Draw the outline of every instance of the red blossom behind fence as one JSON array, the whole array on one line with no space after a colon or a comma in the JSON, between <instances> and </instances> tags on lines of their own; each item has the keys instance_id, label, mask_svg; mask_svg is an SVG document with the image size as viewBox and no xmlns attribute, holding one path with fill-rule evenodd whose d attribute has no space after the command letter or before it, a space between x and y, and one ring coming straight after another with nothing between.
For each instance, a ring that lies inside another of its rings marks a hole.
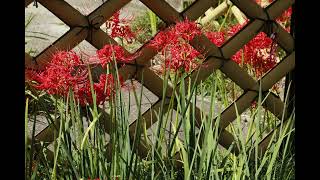
<instances>
[{"instance_id":1,"label":"red blossom behind fence","mask_svg":"<svg viewBox=\"0 0 320 180\"><path fill-rule=\"evenodd\" d=\"M110 30L109 35L113 38L117 37L122 38L128 42L128 43L132 43L135 37L135 35L131 30L130 26L128 25L128 21L124 19L120 19L120 11L117 11L106 23L106 27Z\"/></svg>"},{"instance_id":2,"label":"red blossom behind fence","mask_svg":"<svg viewBox=\"0 0 320 180\"><path fill-rule=\"evenodd\" d=\"M89 61L84 63L74 51L59 51L53 55L52 59L43 72L38 72L31 70L26 70L27 81L31 83L37 90L44 90L49 94L61 96L66 96L71 88L74 92L75 96L81 105L92 104L92 98L88 70ZM163 31L159 32L149 44L149 46L161 52L164 62L163 66L176 72L181 71L190 72L199 66L204 58L204 56L192 47L189 43L196 36L202 34L202 30L196 22L186 20L179 22ZM272 39L262 32L250 41L241 49L230 58L238 64L245 64L252 68L258 78L275 66L277 63L277 55L276 50L277 46ZM115 45L106 45L96 53L99 60L94 62L105 68L114 61L125 64L135 59L138 55L127 55L122 47ZM97 99L97 104L101 104L110 97L115 89L115 80L112 74L101 74L98 82L93 84ZM205 34L212 43L219 47L222 46L226 39L230 38L242 28L247 23L234 25L223 31L219 32L206 32ZM112 31L111 37L121 37L130 41L134 36L128 26L124 25L120 25L119 12L117 12L108 24ZM292 11L290 7L283 15L276 20L280 23L288 24L287 22L290 18ZM121 86L124 85L120 76Z\"/></svg>"},{"instance_id":3,"label":"red blossom behind fence","mask_svg":"<svg viewBox=\"0 0 320 180\"><path fill-rule=\"evenodd\" d=\"M185 19L184 21L178 22L173 26L171 26L165 31L158 33L150 43L149 46L161 52L162 57L165 61L164 65L165 67L174 71L182 70L183 71L189 72L194 69L202 62L198 59L203 59L203 56L188 43L196 36L202 34L200 27L194 22Z\"/></svg>"},{"instance_id":4,"label":"red blossom behind fence","mask_svg":"<svg viewBox=\"0 0 320 180\"><path fill-rule=\"evenodd\" d=\"M88 70L89 66L89 62L83 62L75 52L71 51L58 51L53 57L50 63L46 67L44 71L38 72L34 70L26 70L26 81L38 90L43 90L50 94L65 97L68 95L70 89L74 92L74 96L82 106L93 103L92 94ZM114 93L116 86L116 80L112 74L101 74L98 82L93 82L93 88L96 95L96 100L97 104L101 104L110 98ZM97 63L104 67L112 62L113 59L121 62L125 61L127 62L133 59L125 56L120 47L115 45L106 45L105 47L97 51L100 61ZM123 79L119 76L120 83L120 87L123 86ZM104 57L108 57L108 60ZM107 52L111 54L106 54Z\"/></svg>"}]
</instances>

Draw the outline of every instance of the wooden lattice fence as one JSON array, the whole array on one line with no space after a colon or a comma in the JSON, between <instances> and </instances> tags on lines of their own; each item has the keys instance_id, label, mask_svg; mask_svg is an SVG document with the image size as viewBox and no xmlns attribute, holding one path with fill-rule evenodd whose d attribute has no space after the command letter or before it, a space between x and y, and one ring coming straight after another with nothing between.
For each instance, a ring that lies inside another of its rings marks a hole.
<instances>
[{"instance_id":1,"label":"wooden lattice fence","mask_svg":"<svg viewBox=\"0 0 320 180\"><path fill-rule=\"evenodd\" d=\"M227 107L221 114L220 125L221 135L218 142L227 149L234 142L234 138L225 128L236 119L235 103L239 113L241 113L251 106L251 103L258 95L260 85L263 92L269 92L264 102L263 106L277 117L281 119L284 111L285 105L280 98L269 90L275 84L295 68L295 61L294 38L273 20L279 16L287 9L294 4L294 0L276 0L266 8L264 9L251 0L231 0L231 2L241 10L250 20L246 26L229 40L220 48L216 46L204 35L197 36L191 43L193 47L201 52L206 52L207 57L205 61L208 66L202 69L196 81L196 73L191 73L192 83L200 83L200 81L206 79L214 70L219 69L240 87L244 90L244 93L234 102ZM58 39L50 46L35 57L31 57L29 54L25 53L25 66L29 68L42 69L50 59L51 54L57 49L72 49L85 39L96 48L101 49L105 44L110 42L116 44L115 40L108 36L105 32L100 29L100 26L116 12L131 1L129 0L109 0L105 2L91 13L85 16L75 9L65 1L61 0L36 0L40 3L71 28L71 29ZM287 54L274 68L257 81L256 81L243 69L229 58L234 54L261 31L267 32L271 25L273 32L277 32L275 40L278 44ZM132 66L123 66L119 71L122 76L126 79L136 78L139 82L143 76L143 85L160 98L152 105L152 109L157 109L166 98L172 96L173 90L169 88L166 93L166 97L162 97L162 79L151 70L148 63L158 52L148 47L148 42L138 49L141 53L136 59L139 68ZM217 5L218 0L197 0L186 9L180 13L163 0L139 0L145 5L166 23L167 26L173 24L178 20L182 20L186 17L191 20L196 20L205 13L208 9ZM53 142L53 127L47 127L35 137L37 141ZM151 117L153 111L150 109L143 114L143 120L148 128L152 126ZM261 150L265 151L273 131L260 143ZM201 124L201 112L199 108L196 111L197 127ZM130 124L130 133L133 138L137 123L135 121ZM141 144L139 150L139 155L144 156L146 151L145 146ZM25 0L25 8L32 2L32 0ZM95 22L98 16L103 17L103 21ZM235 146L233 153L239 152Z\"/></svg>"}]
</instances>

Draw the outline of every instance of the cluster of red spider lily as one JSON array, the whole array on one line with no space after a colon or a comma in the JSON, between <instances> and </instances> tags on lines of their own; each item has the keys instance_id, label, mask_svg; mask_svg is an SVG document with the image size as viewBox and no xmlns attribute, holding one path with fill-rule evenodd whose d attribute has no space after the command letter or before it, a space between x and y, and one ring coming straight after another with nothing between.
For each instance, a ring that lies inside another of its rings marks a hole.
<instances>
[{"instance_id":1,"label":"cluster of red spider lily","mask_svg":"<svg viewBox=\"0 0 320 180\"><path fill-rule=\"evenodd\" d=\"M127 63L135 59L138 54L137 52L136 55L132 56L133 55L126 55L124 50L121 46L115 45L105 45L102 49L98 50L97 53L99 59L102 66L102 67L106 68L108 64L110 64L114 58L115 60L116 58L117 62L123 63Z\"/></svg>"},{"instance_id":2,"label":"cluster of red spider lily","mask_svg":"<svg viewBox=\"0 0 320 180\"><path fill-rule=\"evenodd\" d=\"M93 104L92 94L88 68L89 62L81 60L79 56L75 52L71 51L59 51L53 55L52 60L47 65L43 71L39 72L32 70L26 70L27 76L27 81L34 87L39 90L43 90L50 94L65 97L68 95L70 88L74 93L74 97L79 101L80 105ZM115 89L115 84L116 80L112 74L101 74L98 82L93 83L93 88L95 92L96 96L96 100L97 104L101 104L110 97L114 93ZM100 51L107 49L121 49L121 47L113 45L107 45L99 51L98 50L99 63L103 66L112 61L107 62ZM121 61L126 58L120 57L118 53L118 55L114 57L117 61ZM120 79L120 86L123 85L121 77ZM109 57L109 55L105 54Z\"/></svg>"},{"instance_id":3,"label":"cluster of red spider lily","mask_svg":"<svg viewBox=\"0 0 320 180\"><path fill-rule=\"evenodd\" d=\"M289 23L291 18L292 12L292 7L291 7L287 9L281 16L276 19L277 23L278 23L283 27L284 27L287 32L290 32L290 23Z\"/></svg>"},{"instance_id":4,"label":"cluster of red spider lily","mask_svg":"<svg viewBox=\"0 0 320 180\"><path fill-rule=\"evenodd\" d=\"M289 7L280 17L276 18L277 23L278 23L285 28L288 32L290 31L290 27L289 23L288 23L291 17L292 11L292 7ZM259 5L264 8L271 4L274 0L255 0L255 2Z\"/></svg>"},{"instance_id":5,"label":"cluster of red spider lily","mask_svg":"<svg viewBox=\"0 0 320 180\"><path fill-rule=\"evenodd\" d=\"M216 45L216 46L221 47L225 41L225 36L224 32L206 32L206 36L210 41Z\"/></svg>"},{"instance_id":6,"label":"cluster of red spider lily","mask_svg":"<svg viewBox=\"0 0 320 180\"><path fill-rule=\"evenodd\" d=\"M37 89L44 90L49 94L57 95L66 97L70 89L74 92L75 98L79 101L81 105L92 104L92 100L91 87L89 79L88 67L89 63L84 61L73 51L60 51L55 54L50 62L42 72L38 72L31 70L26 71L29 82L33 81L32 85ZM160 52L165 61L164 66L176 72L181 71L189 72L199 66L204 58L204 56L192 47L189 43L195 37L202 34L202 30L197 23L185 19L184 21L178 22L173 26L171 26L164 31L159 32L148 45ZM230 58L239 64L245 64L253 68L258 78L277 64L276 48L276 44L265 33L261 32L235 54ZM107 45L97 51L98 62L103 68L107 68L108 64L112 63L114 59L119 63L128 63L137 57L135 56L127 56L123 48L117 45ZM102 74L97 82L92 85L96 93L97 104L101 104L112 95L115 90L115 80L112 74ZM118 11L113 17L108 26L111 28L111 37L120 37L130 41L134 36L128 25L121 25L122 20L120 20ZM206 32L205 34L211 42L220 47L229 38L241 29L247 23L231 26L226 30L219 32ZM286 24L290 18L292 9L290 7L282 16L277 19L278 23Z\"/></svg>"},{"instance_id":7,"label":"cluster of red spider lily","mask_svg":"<svg viewBox=\"0 0 320 180\"><path fill-rule=\"evenodd\" d=\"M179 22L174 26L169 27L166 31L159 32L150 43L150 46L161 52L161 54L165 62L164 66L174 71L183 71L190 72L200 65L204 57L196 50L192 47L189 43L194 37L201 34L202 30L197 24L186 19L185 21ZM250 66L254 71L257 77L261 77L266 72L272 68L277 64L278 59L276 51L277 49L277 44L263 32L261 32L248 43L231 58L233 60L239 64L245 64ZM247 23L234 25L220 32L206 32L205 34L210 41L219 47L222 46L226 39L228 39L238 32ZM289 22L292 11L291 7L280 16L275 20L289 32Z\"/></svg>"},{"instance_id":8,"label":"cluster of red spider lily","mask_svg":"<svg viewBox=\"0 0 320 180\"><path fill-rule=\"evenodd\" d=\"M277 44L273 40L273 39L267 36L264 32L260 32L250 41L241 49L234 55L230 58L239 64L243 64L248 65L252 68L255 73L256 77L260 77L276 65L279 60L276 52L277 48ZM237 24L230 27L224 31L218 32L207 32L206 35L210 41L219 47L223 44L225 40L233 36L249 22L247 21L243 24ZM276 19L276 22L283 26L288 32L290 27L288 22L290 19L292 12L292 8L287 9L281 16Z\"/></svg>"},{"instance_id":9,"label":"cluster of red spider lily","mask_svg":"<svg viewBox=\"0 0 320 180\"><path fill-rule=\"evenodd\" d=\"M267 36L264 32L260 32L250 41L241 49L234 55L230 58L233 60L237 63L240 64L244 64L248 65L252 68L255 73L256 77L260 77L265 73L275 66L277 63L278 59L276 51L277 49L277 44L272 41L274 40ZM231 27L227 34L230 36L233 36L235 32L239 31L245 24L241 25L236 25Z\"/></svg>"},{"instance_id":10,"label":"cluster of red spider lily","mask_svg":"<svg viewBox=\"0 0 320 180\"><path fill-rule=\"evenodd\" d=\"M170 26L167 30L160 32L155 36L153 40L151 40L149 46L161 52L162 57L165 61L165 67L175 71L182 70L188 71L192 70L198 66L202 57L200 53L193 48L189 43L194 37L201 34L201 30L195 22L192 22L187 19L185 21L179 22L174 26Z\"/></svg>"},{"instance_id":11,"label":"cluster of red spider lily","mask_svg":"<svg viewBox=\"0 0 320 180\"><path fill-rule=\"evenodd\" d=\"M127 20L123 18L120 19L120 11L117 11L106 23L106 28L110 30L109 34L112 38L119 37L125 40L129 43L132 43L135 37L135 34L132 32Z\"/></svg>"},{"instance_id":12,"label":"cluster of red spider lily","mask_svg":"<svg viewBox=\"0 0 320 180\"><path fill-rule=\"evenodd\" d=\"M32 86L39 90L44 90L49 94L66 97L70 89L74 92L74 96L79 101L80 105L92 104L93 102L89 78L88 69L88 64L100 64L103 68L107 68L108 64L111 64L114 58L119 63L125 63L132 60L137 56L132 56L126 55L124 50L121 46L115 45L105 45L103 48L97 51L98 62L96 57L90 58L90 61L83 61L74 51L60 51L55 53L51 61L46 67L44 71L39 72L32 70L26 70L26 80L31 83ZM130 27L125 19L119 19L120 11L117 11L106 23L107 27L112 38L118 37L124 39L129 43L133 40L135 36ZM101 104L106 100L110 98L115 90L115 79L112 74L101 74L98 82L93 83L93 88L95 92L97 104ZM120 86L124 86L122 79L119 75L120 82Z\"/></svg>"}]
</instances>

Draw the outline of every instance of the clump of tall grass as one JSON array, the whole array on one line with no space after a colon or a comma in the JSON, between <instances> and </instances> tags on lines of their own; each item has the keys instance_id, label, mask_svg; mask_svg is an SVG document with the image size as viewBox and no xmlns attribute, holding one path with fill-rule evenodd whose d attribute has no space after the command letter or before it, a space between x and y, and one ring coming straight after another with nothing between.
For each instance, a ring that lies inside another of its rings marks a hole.
<instances>
[{"instance_id":1,"label":"clump of tall grass","mask_svg":"<svg viewBox=\"0 0 320 180\"><path fill-rule=\"evenodd\" d=\"M126 102L118 81L116 90L113 97L107 102L108 112L105 106L98 106L95 102L92 106L80 107L71 90L66 98L59 98L47 95L28 92L29 96L26 100L26 114L25 122L28 123L31 117L37 118L38 114L45 113L49 123L54 126L53 130L55 138L53 142L53 153L49 155L51 150L47 147L48 143L38 141L34 138L35 134L25 135L32 138L26 139L26 169L27 179L92 179L96 178L105 179L294 179L294 156L292 140L294 128L295 113L282 117L274 134L270 135L270 143L267 144L265 153L260 153L259 143L263 140L261 126L261 119L263 96L259 95L257 105L249 122L249 131L245 137L242 130L241 117L238 113L236 120L230 127L234 141L230 147L226 149L219 145L221 133L221 129L219 129L220 113L215 110L216 105L219 101L218 96L226 91L219 91L218 85L215 80L210 87L210 103L206 104L196 99L204 99L207 90L205 84L195 85L187 74L174 75L173 82L169 72L164 72L163 98L171 88L173 94L166 99L160 99L161 105L156 108L152 108L152 121L158 122L148 135L145 125L145 119L141 107L143 88L138 93L133 87L128 96L134 96L137 106L138 112L132 112L130 106L131 102ZM138 114L135 128L130 128L129 117L134 113ZM209 106L209 111L201 111L205 106ZM117 69L111 70L117 78ZM198 106L200 103L200 114L197 114ZM234 155L234 149L238 149L238 153ZM46 110L49 105L52 110ZM92 93L94 100L96 94Z\"/></svg>"}]
</instances>

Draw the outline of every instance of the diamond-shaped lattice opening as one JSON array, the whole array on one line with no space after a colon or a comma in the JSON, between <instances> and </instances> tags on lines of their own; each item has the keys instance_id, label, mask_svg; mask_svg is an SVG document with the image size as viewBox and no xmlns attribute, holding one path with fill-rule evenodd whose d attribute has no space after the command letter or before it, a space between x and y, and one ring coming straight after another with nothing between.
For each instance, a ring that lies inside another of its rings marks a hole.
<instances>
[{"instance_id":1,"label":"diamond-shaped lattice opening","mask_svg":"<svg viewBox=\"0 0 320 180\"><path fill-rule=\"evenodd\" d=\"M178 114L176 110L172 109L169 111L164 114L164 118L161 127L158 126L160 126L159 121L155 121L154 122L152 126L147 130L147 138L145 138L144 134L142 134L142 138L147 140L149 144L153 144L153 145L158 141L159 141L157 134L158 129L160 128L164 131L164 135L162 143L163 150L163 154L167 154L167 151L164 151L170 147L167 147L170 142L170 144L173 142L176 131L178 134L175 140L179 140L182 144L186 142L184 130L184 123L187 121L183 118L181 118L181 114ZM197 139L197 137L200 129L195 126L195 130L194 132ZM177 153L179 149L178 150L176 146L173 152ZM181 121L183 121L178 131L178 129L177 129L180 122ZM168 112L169 114L168 119L166 119ZM156 112L159 113L159 109L157 109ZM154 117L155 120L158 118Z\"/></svg>"},{"instance_id":2,"label":"diamond-shaped lattice opening","mask_svg":"<svg viewBox=\"0 0 320 180\"><path fill-rule=\"evenodd\" d=\"M275 40L267 36L267 34L263 32L260 32L251 40L235 54L230 58L238 64L248 72L250 76L257 80L261 78L279 63L286 56L286 52L279 46Z\"/></svg>"},{"instance_id":3,"label":"diamond-shaped lattice opening","mask_svg":"<svg viewBox=\"0 0 320 180\"><path fill-rule=\"evenodd\" d=\"M261 132L262 138L266 137L267 135L281 123L281 120L278 118L271 112L270 111L263 108L261 122L261 126L259 132Z\"/></svg>"},{"instance_id":4,"label":"diamond-shaped lattice opening","mask_svg":"<svg viewBox=\"0 0 320 180\"><path fill-rule=\"evenodd\" d=\"M180 83L182 77L178 74L185 73L189 74L194 73L198 73L196 72L200 67L206 66L204 61L206 56L204 51L198 51L189 43L180 36L177 44L175 41L167 43L150 61L150 69L157 75L162 79L164 79L165 71L171 73L168 79L170 83L174 84L174 78L177 74L177 83Z\"/></svg>"},{"instance_id":5,"label":"diamond-shaped lattice opening","mask_svg":"<svg viewBox=\"0 0 320 180\"><path fill-rule=\"evenodd\" d=\"M25 8L25 42L26 40L25 48L25 52L26 52L33 56L37 55L47 47L49 46L70 29L67 25L66 25L58 18L38 2L38 9L32 3Z\"/></svg>"},{"instance_id":6,"label":"diamond-shaped lattice opening","mask_svg":"<svg viewBox=\"0 0 320 180\"><path fill-rule=\"evenodd\" d=\"M262 107L260 109L260 113L259 111L256 105L256 107L251 106L245 111L241 114L239 115L239 119L236 119L226 127L226 130L233 134L234 136L235 137L240 138L244 141L254 141L255 135L253 134L258 133L259 138L262 139L268 135L273 129L277 127L281 121L272 113L268 110Z\"/></svg>"},{"instance_id":7,"label":"diamond-shaped lattice opening","mask_svg":"<svg viewBox=\"0 0 320 180\"><path fill-rule=\"evenodd\" d=\"M251 108L248 108L247 110L240 114L239 114L238 118L240 119L236 119L229 124L226 128L227 131L234 135L234 137L242 138L243 141L244 140L249 139L252 134L252 125L253 121L252 121L254 116L252 115L254 114L253 111L255 111ZM249 131L250 135L248 134ZM241 136L242 134L242 137Z\"/></svg>"},{"instance_id":8,"label":"diamond-shaped lattice opening","mask_svg":"<svg viewBox=\"0 0 320 180\"><path fill-rule=\"evenodd\" d=\"M291 21L292 11L292 7L289 7L288 9L283 12L280 16L276 18L276 22L282 26L287 32L290 32Z\"/></svg>"},{"instance_id":9,"label":"diamond-shaped lattice opening","mask_svg":"<svg viewBox=\"0 0 320 180\"><path fill-rule=\"evenodd\" d=\"M217 110L225 109L227 107L232 103L239 98L244 91L235 83L223 73L219 70L216 70L205 80L202 82L198 88L198 95L204 96L207 100L209 103L210 101L210 96L215 95L214 99L216 106ZM215 87L216 85L216 89L215 91Z\"/></svg>"},{"instance_id":10,"label":"diamond-shaped lattice opening","mask_svg":"<svg viewBox=\"0 0 320 180\"><path fill-rule=\"evenodd\" d=\"M33 131L34 122L35 124L35 130L34 134L35 136L45 129L49 124L48 125L48 121L45 116L41 115L37 115L35 120L34 117L30 116L29 118L28 127L28 136L31 140L32 137Z\"/></svg>"},{"instance_id":11,"label":"diamond-shaped lattice opening","mask_svg":"<svg viewBox=\"0 0 320 180\"><path fill-rule=\"evenodd\" d=\"M71 50L75 51L73 52L76 52L83 62L92 63L93 63L92 66L93 70L90 72L92 72L92 76L94 80L94 81L99 79L101 73L105 72L105 70L99 65L98 64L99 61L97 55L96 56L97 49L87 41L85 40L84 40Z\"/></svg>"},{"instance_id":12,"label":"diamond-shaped lattice opening","mask_svg":"<svg viewBox=\"0 0 320 180\"><path fill-rule=\"evenodd\" d=\"M45 151L49 151L54 152L55 148L54 147L54 142L50 143L45 149Z\"/></svg>"},{"instance_id":13,"label":"diamond-shaped lattice opening","mask_svg":"<svg viewBox=\"0 0 320 180\"><path fill-rule=\"evenodd\" d=\"M93 11L101 5L102 5L104 1L108 1L106 0L75 0L64 0L68 3L81 13L81 14L86 15L90 14Z\"/></svg>"},{"instance_id":14,"label":"diamond-shaped lattice opening","mask_svg":"<svg viewBox=\"0 0 320 180\"><path fill-rule=\"evenodd\" d=\"M141 47L157 33L161 29L165 26L165 23L155 14L148 8L144 4L137 0L133 0L123 7L117 12L109 19L108 19L106 23L102 24L100 28L110 36L115 39L118 44L122 46L127 50L132 53L139 49Z\"/></svg>"},{"instance_id":15,"label":"diamond-shaped lattice opening","mask_svg":"<svg viewBox=\"0 0 320 180\"><path fill-rule=\"evenodd\" d=\"M215 7L213 7L209 8L201 18L199 21L200 24L202 24L204 33L212 43L213 43L219 47L223 45L226 41L235 35L250 21L245 15L245 14L240 11L240 9L235 6L228 6L225 2L220 4L219 4Z\"/></svg>"},{"instance_id":16,"label":"diamond-shaped lattice opening","mask_svg":"<svg viewBox=\"0 0 320 180\"><path fill-rule=\"evenodd\" d=\"M150 64L150 69L156 74L161 77L163 77L163 72L164 72L163 68L164 62L164 58L161 54L161 52L160 52L154 56L150 61L151 65Z\"/></svg>"},{"instance_id":17,"label":"diamond-shaped lattice opening","mask_svg":"<svg viewBox=\"0 0 320 180\"><path fill-rule=\"evenodd\" d=\"M283 77L282 79L275 84L274 84L270 90L270 91L279 96L282 102L286 101L285 100L286 95L285 92L285 81L286 77Z\"/></svg>"},{"instance_id":18,"label":"diamond-shaped lattice opening","mask_svg":"<svg viewBox=\"0 0 320 180\"><path fill-rule=\"evenodd\" d=\"M183 11L190 6L193 2L198 1L196 0L164 0L177 11L179 12L179 13Z\"/></svg>"},{"instance_id":19,"label":"diamond-shaped lattice opening","mask_svg":"<svg viewBox=\"0 0 320 180\"><path fill-rule=\"evenodd\" d=\"M177 111L173 109L171 109L172 113L171 115L171 112L167 112L165 113L164 117L169 117L168 119L164 118L161 128L164 130L166 139L166 144L169 139L169 137L172 139L174 135L174 129L178 128L176 127L172 127L178 124L181 119L181 117L178 113L177 115ZM153 125L149 128L147 133L149 141L154 143L157 139L157 130L159 127L159 121L155 121L158 119L155 117L154 116L154 121ZM177 139L178 137L181 141L183 138L183 127L180 127ZM159 113L159 109L153 109L158 113ZM178 122L176 122L176 119L178 115ZM166 121L166 124L164 124L165 122Z\"/></svg>"},{"instance_id":20,"label":"diamond-shaped lattice opening","mask_svg":"<svg viewBox=\"0 0 320 180\"><path fill-rule=\"evenodd\" d=\"M96 53L97 49L88 42L89 41L83 40L82 42L77 45L77 46L73 48L73 52L74 50L78 55L86 57L91 57L96 55Z\"/></svg>"},{"instance_id":21,"label":"diamond-shaped lattice opening","mask_svg":"<svg viewBox=\"0 0 320 180\"><path fill-rule=\"evenodd\" d=\"M211 99L212 95L210 95L203 93L203 94L201 93L197 95L196 99L197 103L196 104L197 108L199 108L203 116L205 115L209 117L210 111L214 117L218 115L218 114L222 112L222 110L223 106L220 101L217 100L217 98L213 98L213 102L211 102ZM205 87L202 83L201 85L204 87Z\"/></svg>"},{"instance_id":22,"label":"diamond-shaped lattice opening","mask_svg":"<svg viewBox=\"0 0 320 180\"><path fill-rule=\"evenodd\" d=\"M289 8L283 11L280 16L279 16L275 19L277 23L278 23L285 29L289 32L290 31L290 27L292 11L292 7L289 7ZM260 7L265 8L269 6L269 5L275 1L276 0L255 0L255 1Z\"/></svg>"},{"instance_id":23,"label":"diamond-shaped lattice opening","mask_svg":"<svg viewBox=\"0 0 320 180\"><path fill-rule=\"evenodd\" d=\"M128 80L124 82L124 86L121 90L123 98L124 99L122 99L125 105L125 108L129 108L130 105L130 111L129 118L130 124L138 118L139 112L139 108L141 108L141 114L145 113L148 109L149 110L153 103L154 104L158 99L159 98L155 95L149 90L144 86L137 81L133 79L131 84L131 80ZM141 99L141 107L137 106L139 105L135 98L134 92L136 94L139 102ZM106 111L107 112L109 112L109 106L108 102L105 103ZM142 91L142 97L140 97L141 89Z\"/></svg>"}]
</instances>

